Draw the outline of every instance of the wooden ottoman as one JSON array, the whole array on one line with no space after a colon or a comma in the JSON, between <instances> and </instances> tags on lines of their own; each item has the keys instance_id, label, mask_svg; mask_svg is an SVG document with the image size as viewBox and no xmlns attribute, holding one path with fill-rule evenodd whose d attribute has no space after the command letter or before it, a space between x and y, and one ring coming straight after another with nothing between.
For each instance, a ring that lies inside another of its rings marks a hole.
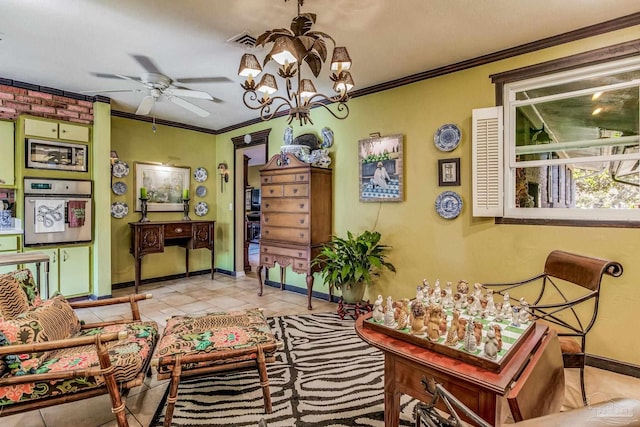
<instances>
[{"instance_id":1,"label":"wooden ottoman","mask_svg":"<svg viewBox=\"0 0 640 427\"><path fill-rule=\"evenodd\" d=\"M164 426L170 426L176 401L179 382L183 378L202 376L217 372L247 368L257 368L263 393L266 413L271 413L272 409L266 362L274 362L276 349L282 348L282 342L277 340L272 333L260 308L239 311L210 313L199 316L174 316L168 320L155 352L151 365L157 367L159 380L170 378L169 391Z\"/></svg>"}]
</instances>

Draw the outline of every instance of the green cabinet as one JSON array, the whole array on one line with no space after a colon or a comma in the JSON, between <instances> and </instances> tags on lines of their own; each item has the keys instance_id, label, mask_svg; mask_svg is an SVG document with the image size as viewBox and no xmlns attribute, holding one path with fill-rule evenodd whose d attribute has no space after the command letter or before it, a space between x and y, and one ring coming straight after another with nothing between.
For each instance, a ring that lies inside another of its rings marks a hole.
<instances>
[{"instance_id":1,"label":"green cabinet","mask_svg":"<svg viewBox=\"0 0 640 427\"><path fill-rule=\"evenodd\" d=\"M50 259L49 266L49 295L59 292L66 297L71 297L89 295L91 291L90 262L90 246L68 246L70 247L50 248L37 248L31 249L48 254ZM41 265L41 277L44 277L44 265ZM35 265L27 265L31 270L35 272Z\"/></svg>"},{"instance_id":2,"label":"green cabinet","mask_svg":"<svg viewBox=\"0 0 640 427\"><path fill-rule=\"evenodd\" d=\"M0 186L13 186L15 182L14 157L15 153L14 136L14 123L9 121L0 121Z\"/></svg>"},{"instance_id":3,"label":"green cabinet","mask_svg":"<svg viewBox=\"0 0 640 427\"><path fill-rule=\"evenodd\" d=\"M18 253L18 236L0 236L0 254L13 254ZM6 266L0 266L0 274L2 274L16 270L17 266L13 265L8 265Z\"/></svg>"},{"instance_id":4,"label":"green cabinet","mask_svg":"<svg viewBox=\"0 0 640 427\"><path fill-rule=\"evenodd\" d=\"M50 139L54 139L83 142L89 142L90 135L89 126L85 126L77 124L73 124L65 122L48 121L34 118L24 118L24 130L26 136L42 137Z\"/></svg>"}]
</instances>

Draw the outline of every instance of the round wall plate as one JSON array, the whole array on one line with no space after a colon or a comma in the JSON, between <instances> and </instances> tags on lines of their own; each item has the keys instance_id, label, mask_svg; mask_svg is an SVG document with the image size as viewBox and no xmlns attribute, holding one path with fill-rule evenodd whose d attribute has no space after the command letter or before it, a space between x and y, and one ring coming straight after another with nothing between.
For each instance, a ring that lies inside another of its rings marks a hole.
<instances>
[{"instance_id":1,"label":"round wall plate","mask_svg":"<svg viewBox=\"0 0 640 427\"><path fill-rule=\"evenodd\" d=\"M111 216L115 218L120 219L124 217L128 214L128 205L124 202L114 202L111 206Z\"/></svg>"},{"instance_id":2,"label":"round wall plate","mask_svg":"<svg viewBox=\"0 0 640 427\"><path fill-rule=\"evenodd\" d=\"M205 168L201 167L198 167L194 172L194 179L198 182L204 182L208 178L208 174Z\"/></svg>"},{"instance_id":3,"label":"round wall plate","mask_svg":"<svg viewBox=\"0 0 640 427\"><path fill-rule=\"evenodd\" d=\"M445 124L439 128L436 132L434 136L434 142L437 148L442 151L451 151L455 149L458 145L461 139L461 132L459 128L454 124Z\"/></svg>"},{"instance_id":4,"label":"round wall plate","mask_svg":"<svg viewBox=\"0 0 640 427\"><path fill-rule=\"evenodd\" d=\"M461 197L456 193L452 191L446 191L439 194L437 198L435 204L436 210L438 214L442 217L446 219L452 219L457 217L460 213L462 209L463 205Z\"/></svg>"},{"instance_id":5,"label":"round wall plate","mask_svg":"<svg viewBox=\"0 0 640 427\"><path fill-rule=\"evenodd\" d=\"M126 183L119 181L118 182L114 182L112 186L112 191L117 195L123 195L127 192L127 187Z\"/></svg>"},{"instance_id":6,"label":"round wall plate","mask_svg":"<svg viewBox=\"0 0 640 427\"><path fill-rule=\"evenodd\" d=\"M200 185L196 188L195 192L198 197L205 197L207 193L207 189L205 186L201 185Z\"/></svg>"},{"instance_id":7,"label":"round wall plate","mask_svg":"<svg viewBox=\"0 0 640 427\"><path fill-rule=\"evenodd\" d=\"M117 178L121 178L128 175L129 173L129 167L127 163L123 161L117 160L116 160L112 166L112 175Z\"/></svg>"},{"instance_id":8,"label":"round wall plate","mask_svg":"<svg viewBox=\"0 0 640 427\"><path fill-rule=\"evenodd\" d=\"M197 216L205 216L208 212L208 206L206 202L197 202L194 209Z\"/></svg>"}]
</instances>

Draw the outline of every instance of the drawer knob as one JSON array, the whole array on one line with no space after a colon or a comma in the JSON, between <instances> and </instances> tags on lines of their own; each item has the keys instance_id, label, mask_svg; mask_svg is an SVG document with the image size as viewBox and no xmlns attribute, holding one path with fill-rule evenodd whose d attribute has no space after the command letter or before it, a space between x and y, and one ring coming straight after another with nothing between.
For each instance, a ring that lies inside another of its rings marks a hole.
<instances>
[{"instance_id":1,"label":"drawer knob","mask_svg":"<svg viewBox=\"0 0 640 427\"><path fill-rule=\"evenodd\" d=\"M300 224L304 224L305 223L305 219L300 219L299 223L300 221Z\"/></svg>"},{"instance_id":2,"label":"drawer knob","mask_svg":"<svg viewBox=\"0 0 640 427\"><path fill-rule=\"evenodd\" d=\"M298 255L299 258L302 258L303 254L302 252L299 252Z\"/></svg>"},{"instance_id":3,"label":"drawer knob","mask_svg":"<svg viewBox=\"0 0 640 427\"><path fill-rule=\"evenodd\" d=\"M303 209L305 205L303 204L305 203L302 203L299 205L301 209Z\"/></svg>"},{"instance_id":4,"label":"drawer knob","mask_svg":"<svg viewBox=\"0 0 640 427\"><path fill-rule=\"evenodd\" d=\"M183 229L181 228L177 228L176 227L175 232L179 233L183 231Z\"/></svg>"},{"instance_id":5,"label":"drawer knob","mask_svg":"<svg viewBox=\"0 0 640 427\"><path fill-rule=\"evenodd\" d=\"M269 203L266 203L265 206L265 208L269 208L270 204L269 206Z\"/></svg>"},{"instance_id":6,"label":"drawer knob","mask_svg":"<svg viewBox=\"0 0 640 427\"><path fill-rule=\"evenodd\" d=\"M300 233L299 237L300 235L300 238L304 238L304 233Z\"/></svg>"},{"instance_id":7,"label":"drawer knob","mask_svg":"<svg viewBox=\"0 0 640 427\"><path fill-rule=\"evenodd\" d=\"M266 248L263 248L263 252L268 252L268 248L264 247Z\"/></svg>"},{"instance_id":8,"label":"drawer knob","mask_svg":"<svg viewBox=\"0 0 640 427\"><path fill-rule=\"evenodd\" d=\"M265 223L269 221L269 217L265 216L264 219L264 221Z\"/></svg>"},{"instance_id":9,"label":"drawer knob","mask_svg":"<svg viewBox=\"0 0 640 427\"><path fill-rule=\"evenodd\" d=\"M298 190L296 187L293 191L294 195L295 194L299 191Z\"/></svg>"},{"instance_id":10,"label":"drawer knob","mask_svg":"<svg viewBox=\"0 0 640 427\"><path fill-rule=\"evenodd\" d=\"M273 194L275 192L273 191L275 190L271 189L269 190L270 194Z\"/></svg>"},{"instance_id":11,"label":"drawer knob","mask_svg":"<svg viewBox=\"0 0 640 427\"><path fill-rule=\"evenodd\" d=\"M264 230L265 235L266 234L269 234L269 230Z\"/></svg>"}]
</instances>

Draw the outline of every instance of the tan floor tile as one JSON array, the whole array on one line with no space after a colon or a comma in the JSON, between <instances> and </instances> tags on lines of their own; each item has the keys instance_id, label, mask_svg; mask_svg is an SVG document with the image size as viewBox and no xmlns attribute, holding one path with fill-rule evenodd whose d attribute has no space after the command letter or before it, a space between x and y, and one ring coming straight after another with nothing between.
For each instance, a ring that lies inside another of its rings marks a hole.
<instances>
[{"instance_id":1,"label":"tan floor tile","mask_svg":"<svg viewBox=\"0 0 640 427\"><path fill-rule=\"evenodd\" d=\"M27 412L23 413L0 418L0 424L4 427L22 427L26 426L33 427L46 427L46 425L39 410L34 410Z\"/></svg>"}]
</instances>

